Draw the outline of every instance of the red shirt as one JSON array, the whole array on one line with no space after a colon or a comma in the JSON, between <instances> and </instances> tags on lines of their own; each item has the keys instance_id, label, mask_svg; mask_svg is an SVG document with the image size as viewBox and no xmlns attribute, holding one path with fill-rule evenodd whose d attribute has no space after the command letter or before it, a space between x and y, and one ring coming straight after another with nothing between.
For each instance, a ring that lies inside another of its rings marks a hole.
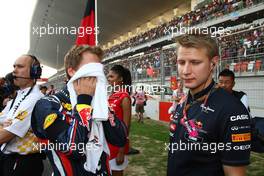
<instances>
[{"instance_id":1,"label":"red shirt","mask_svg":"<svg viewBox=\"0 0 264 176\"><path fill-rule=\"evenodd\" d=\"M115 92L109 96L108 101L109 104L111 108L115 113L115 114L119 119L123 121L123 110L121 106L123 99L127 97L131 101L130 95L125 91L118 91L120 92ZM119 151L119 147L114 146L108 143L108 144L110 151L110 160L117 157L118 151ZM125 146L125 154L127 154L129 149L129 141L128 141Z\"/></svg>"}]
</instances>

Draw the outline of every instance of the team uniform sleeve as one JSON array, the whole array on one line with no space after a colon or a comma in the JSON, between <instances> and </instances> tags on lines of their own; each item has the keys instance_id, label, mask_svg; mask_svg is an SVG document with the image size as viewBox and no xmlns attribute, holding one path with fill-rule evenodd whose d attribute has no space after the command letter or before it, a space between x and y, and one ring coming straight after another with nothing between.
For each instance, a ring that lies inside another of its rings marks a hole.
<instances>
[{"instance_id":1,"label":"team uniform sleeve","mask_svg":"<svg viewBox=\"0 0 264 176\"><path fill-rule=\"evenodd\" d=\"M249 107L248 100L246 93L245 96L244 94L240 100L248 110Z\"/></svg>"},{"instance_id":2,"label":"team uniform sleeve","mask_svg":"<svg viewBox=\"0 0 264 176\"><path fill-rule=\"evenodd\" d=\"M63 147L56 148L56 150L75 156L83 155L84 153L83 149L75 147L80 144L84 145L88 141L87 136L90 129L92 107L90 106L92 99L92 97L88 95L79 95L77 99L77 104L74 108L72 114L66 114L61 111L62 109L61 102L53 96L44 98L38 101L34 110L34 116L31 123L35 134L40 138L49 140L53 143L56 143ZM71 122L67 123L65 119L66 115L71 117Z\"/></svg>"},{"instance_id":3,"label":"team uniform sleeve","mask_svg":"<svg viewBox=\"0 0 264 176\"><path fill-rule=\"evenodd\" d=\"M225 149L221 151L221 158L223 165L234 166L241 166L248 165L250 160L251 140L251 128L250 117L245 107L240 103L229 103L224 109L224 113L222 113L221 118L222 119L219 123L221 124L220 135L220 139L219 143L223 143L225 145Z\"/></svg>"},{"instance_id":4,"label":"team uniform sleeve","mask_svg":"<svg viewBox=\"0 0 264 176\"><path fill-rule=\"evenodd\" d=\"M26 134L28 131L30 127L30 124L32 112L36 102L41 98L40 96L33 94L31 94L27 99L23 101L19 107L14 115L10 117L6 117L8 120L8 118L12 119L12 123L10 126L3 128L6 130L12 133L21 138L23 138Z\"/></svg>"},{"instance_id":5,"label":"team uniform sleeve","mask_svg":"<svg viewBox=\"0 0 264 176\"><path fill-rule=\"evenodd\" d=\"M119 120L113 111L109 110L109 113L108 120L103 122L104 131L107 142L115 146L122 147L126 145L128 134L128 129L124 123L120 120Z\"/></svg>"}]
</instances>

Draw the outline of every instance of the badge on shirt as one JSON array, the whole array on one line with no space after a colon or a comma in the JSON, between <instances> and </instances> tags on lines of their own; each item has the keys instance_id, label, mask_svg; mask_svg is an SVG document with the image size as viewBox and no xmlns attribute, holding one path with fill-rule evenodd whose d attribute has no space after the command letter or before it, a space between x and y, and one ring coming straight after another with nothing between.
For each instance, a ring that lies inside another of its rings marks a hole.
<instances>
[{"instance_id":1,"label":"badge on shirt","mask_svg":"<svg viewBox=\"0 0 264 176\"><path fill-rule=\"evenodd\" d=\"M62 103L62 106L69 111L72 110L72 105L68 103Z\"/></svg>"},{"instance_id":2,"label":"badge on shirt","mask_svg":"<svg viewBox=\"0 0 264 176\"><path fill-rule=\"evenodd\" d=\"M251 133L242 133L240 134L232 134L232 142L244 142L252 140L251 139Z\"/></svg>"},{"instance_id":3,"label":"badge on shirt","mask_svg":"<svg viewBox=\"0 0 264 176\"><path fill-rule=\"evenodd\" d=\"M28 115L27 111L19 111L18 115L14 118L21 120L26 119L24 118Z\"/></svg>"},{"instance_id":4,"label":"badge on shirt","mask_svg":"<svg viewBox=\"0 0 264 176\"><path fill-rule=\"evenodd\" d=\"M76 107L76 109L78 112L82 122L82 125L88 128L89 128L89 121L91 118L92 107L88 105L84 104L77 104Z\"/></svg>"},{"instance_id":5,"label":"badge on shirt","mask_svg":"<svg viewBox=\"0 0 264 176\"><path fill-rule=\"evenodd\" d=\"M53 122L54 124L55 119L56 121L57 115L56 113L51 113L53 114L48 114L50 115L46 116L44 123L44 127L42 128L47 129Z\"/></svg>"}]
</instances>

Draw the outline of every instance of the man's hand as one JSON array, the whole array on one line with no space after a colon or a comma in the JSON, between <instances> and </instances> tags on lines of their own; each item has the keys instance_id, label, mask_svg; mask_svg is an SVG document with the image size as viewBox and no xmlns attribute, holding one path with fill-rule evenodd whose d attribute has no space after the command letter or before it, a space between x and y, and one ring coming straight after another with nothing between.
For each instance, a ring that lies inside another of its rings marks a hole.
<instances>
[{"instance_id":1,"label":"man's hand","mask_svg":"<svg viewBox=\"0 0 264 176\"><path fill-rule=\"evenodd\" d=\"M0 86L3 86L5 82L4 78L0 78Z\"/></svg>"},{"instance_id":2,"label":"man's hand","mask_svg":"<svg viewBox=\"0 0 264 176\"><path fill-rule=\"evenodd\" d=\"M74 81L73 83L74 87L75 90L77 95L86 94L92 96L94 95L96 87L96 83L97 81L96 77L85 77Z\"/></svg>"},{"instance_id":3,"label":"man's hand","mask_svg":"<svg viewBox=\"0 0 264 176\"><path fill-rule=\"evenodd\" d=\"M224 169L225 176L246 176L246 166L235 166L237 167L233 166L229 166L223 165L223 169Z\"/></svg>"},{"instance_id":4,"label":"man's hand","mask_svg":"<svg viewBox=\"0 0 264 176\"><path fill-rule=\"evenodd\" d=\"M2 127L3 125L3 128L10 126L12 123L12 119L6 119L8 120L4 121Z\"/></svg>"},{"instance_id":5,"label":"man's hand","mask_svg":"<svg viewBox=\"0 0 264 176\"><path fill-rule=\"evenodd\" d=\"M120 148L116 158L116 164L119 165L123 164L124 160L124 148L122 148L124 147Z\"/></svg>"}]
</instances>

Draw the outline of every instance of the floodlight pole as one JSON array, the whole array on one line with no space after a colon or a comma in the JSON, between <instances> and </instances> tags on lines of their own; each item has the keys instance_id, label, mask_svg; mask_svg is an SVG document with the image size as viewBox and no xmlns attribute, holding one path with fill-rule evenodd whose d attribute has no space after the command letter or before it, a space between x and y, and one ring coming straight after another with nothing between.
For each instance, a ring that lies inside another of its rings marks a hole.
<instances>
[{"instance_id":1,"label":"floodlight pole","mask_svg":"<svg viewBox=\"0 0 264 176\"><path fill-rule=\"evenodd\" d=\"M164 84L165 86L165 79L164 64L164 60L165 56L163 52L163 50L161 50L160 59L161 65L160 69L161 71L160 76L161 74L161 88L163 87ZM163 101L165 97L164 93L166 92L161 91L161 95L160 93L161 97L161 101ZM163 89L160 89L162 90L163 90Z\"/></svg>"},{"instance_id":2,"label":"floodlight pole","mask_svg":"<svg viewBox=\"0 0 264 176\"><path fill-rule=\"evenodd\" d=\"M96 39L95 43L96 42L95 44L97 47L98 43L98 31L99 33L98 29L97 16L97 0L95 0L95 41Z\"/></svg>"}]
</instances>

